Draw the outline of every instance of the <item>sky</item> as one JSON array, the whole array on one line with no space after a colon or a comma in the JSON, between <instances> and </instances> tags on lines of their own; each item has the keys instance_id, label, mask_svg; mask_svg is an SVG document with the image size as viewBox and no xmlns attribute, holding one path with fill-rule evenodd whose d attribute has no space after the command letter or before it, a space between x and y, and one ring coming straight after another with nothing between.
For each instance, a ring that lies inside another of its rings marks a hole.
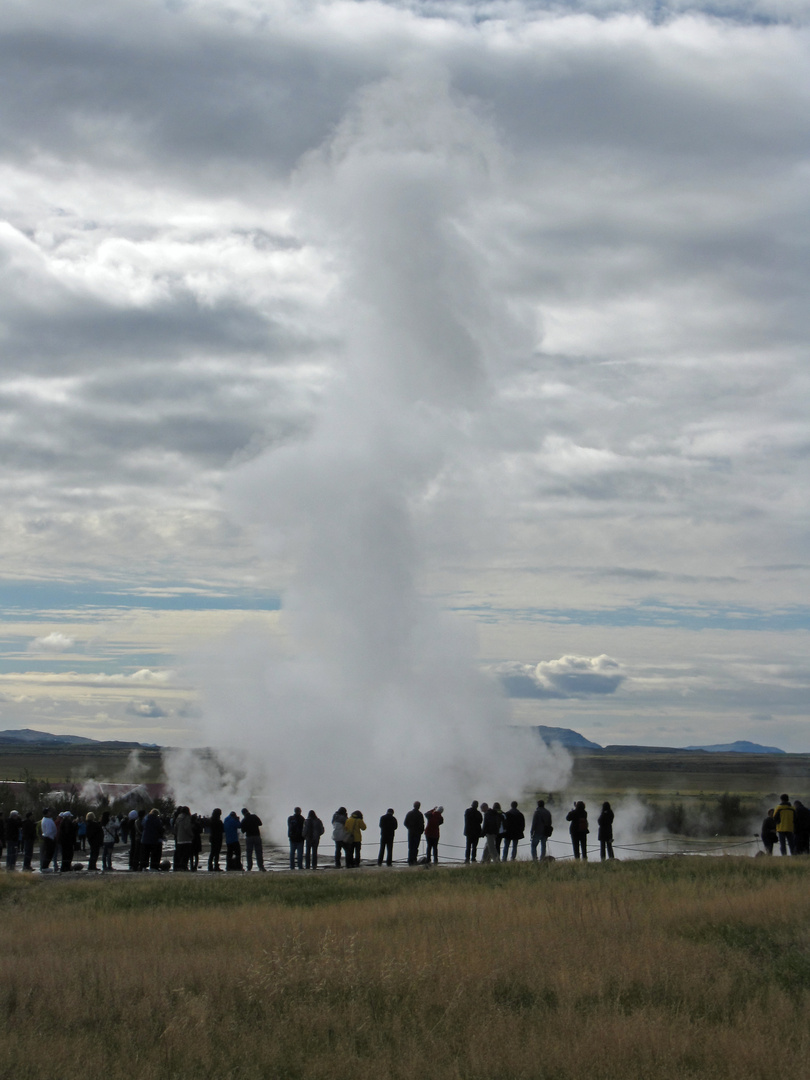
<instances>
[{"instance_id":1,"label":"sky","mask_svg":"<svg viewBox=\"0 0 810 1080\"><path fill-rule=\"evenodd\" d=\"M803 0L697 3L247 0L6 2L0 32L0 486L0 726L191 747L212 745L274 777L308 765L321 783L337 761L378 777L397 765L410 778L426 767L431 791L453 770L461 792L497 760L507 774L527 758L525 746L506 752L509 725L570 726L596 742L680 746L746 739L810 753L808 333L810 322L810 4ZM550 784L565 762L536 763Z\"/></svg>"}]
</instances>

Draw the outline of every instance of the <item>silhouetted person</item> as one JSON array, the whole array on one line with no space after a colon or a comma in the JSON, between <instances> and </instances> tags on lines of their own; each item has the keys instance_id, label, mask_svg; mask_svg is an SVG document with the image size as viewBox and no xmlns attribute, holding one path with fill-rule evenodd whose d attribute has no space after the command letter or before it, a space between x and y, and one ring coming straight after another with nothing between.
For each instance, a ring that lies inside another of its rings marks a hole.
<instances>
[{"instance_id":1,"label":"silhouetted person","mask_svg":"<svg viewBox=\"0 0 810 1080\"><path fill-rule=\"evenodd\" d=\"M165 833L163 823L158 809L154 807L145 816L142 824L139 848L140 852L140 870L146 870L159 871Z\"/></svg>"},{"instance_id":2,"label":"silhouetted person","mask_svg":"<svg viewBox=\"0 0 810 1080\"><path fill-rule=\"evenodd\" d=\"M466 839L465 856L465 863L477 862L477 854L478 844L483 832L483 815L479 809L479 804L477 800L473 800L470 807L465 810L464 819L464 835Z\"/></svg>"},{"instance_id":3,"label":"silhouetted person","mask_svg":"<svg viewBox=\"0 0 810 1080\"><path fill-rule=\"evenodd\" d=\"M26 815L21 824L21 840L23 856L23 871L29 871L33 870L31 864L37 833L36 823L33 818L33 813L29 811Z\"/></svg>"},{"instance_id":4,"label":"silhouetted person","mask_svg":"<svg viewBox=\"0 0 810 1080\"><path fill-rule=\"evenodd\" d=\"M221 808L215 808L212 813L209 823L209 830L210 846L208 862L208 870L211 872L222 872L219 863L224 835L224 831Z\"/></svg>"},{"instance_id":5,"label":"silhouetted person","mask_svg":"<svg viewBox=\"0 0 810 1080\"><path fill-rule=\"evenodd\" d=\"M103 826L97 821L94 812L89 812L86 817L85 821L86 827L86 836L89 849L88 871L98 871L97 861L103 842L104 837Z\"/></svg>"},{"instance_id":6,"label":"silhouetted person","mask_svg":"<svg viewBox=\"0 0 810 1080\"><path fill-rule=\"evenodd\" d=\"M609 802L604 802L602 806L601 812L597 820L598 828L598 839L600 843L600 857L603 861L607 858L614 859L613 844L613 829L614 813L611 808Z\"/></svg>"},{"instance_id":7,"label":"silhouetted person","mask_svg":"<svg viewBox=\"0 0 810 1080\"><path fill-rule=\"evenodd\" d=\"M325 830L323 823L314 810L310 810L305 821L303 830L305 849L304 859L306 869L317 869L318 859L318 850L320 839Z\"/></svg>"},{"instance_id":8,"label":"silhouetted person","mask_svg":"<svg viewBox=\"0 0 810 1080\"><path fill-rule=\"evenodd\" d=\"M766 816L762 823L761 830L761 839L767 855L772 856L774 847L777 841L777 837L776 824L774 820L775 809L771 808L767 812Z\"/></svg>"},{"instance_id":9,"label":"silhouetted person","mask_svg":"<svg viewBox=\"0 0 810 1080\"><path fill-rule=\"evenodd\" d=\"M415 800L412 809L405 815L404 824L408 834L408 865L417 865L420 842L425 828L425 818L420 809L421 803Z\"/></svg>"},{"instance_id":10,"label":"silhouetted person","mask_svg":"<svg viewBox=\"0 0 810 1080\"><path fill-rule=\"evenodd\" d=\"M540 858L546 858L547 841L553 830L551 814L545 806L544 800L540 799L534 812L530 832L531 856L533 860L537 860L537 847L540 846Z\"/></svg>"},{"instance_id":11,"label":"silhouetted person","mask_svg":"<svg viewBox=\"0 0 810 1080\"><path fill-rule=\"evenodd\" d=\"M794 807L794 840L795 854L799 855L806 854L810 854L810 810L799 800L795 800L793 805Z\"/></svg>"},{"instance_id":12,"label":"silhouetted person","mask_svg":"<svg viewBox=\"0 0 810 1080\"><path fill-rule=\"evenodd\" d=\"M297 868L303 870L303 856L304 842L303 829L305 820L299 807L294 807L294 813L288 819L288 836L290 852L290 870Z\"/></svg>"},{"instance_id":13,"label":"silhouetted person","mask_svg":"<svg viewBox=\"0 0 810 1080\"><path fill-rule=\"evenodd\" d=\"M392 866L393 846L395 833L398 827L398 823L394 813L393 808L389 808L384 815L382 815L379 822L380 832L380 845L378 859L378 865L382 865L384 856L388 867Z\"/></svg>"},{"instance_id":14,"label":"silhouetted person","mask_svg":"<svg viewBox=\"0 0 810 1080\"><path fill-rule=\"evenodd\" d=\"M588 823L588 818L584 802L579 801L567 815L566 819L570 823L569 828L575 860L582 858L587 861L587 836L589 832Z\"/></svg>"},{"instance_id":15,"label":"silhouetted person","mask_svg":"<svg viewBox=\"0 0 810 1080\"><path fill-rule=\"evenodd\" d=\"M483 856L482 862L500 862L499 845L499 838L503 817L499 802L494 802L491 808L487 807L483 815L483 827L486 844L486 849ZM482 808L486 805L482 803Z\"/></svg>"},{"instance_id":16,"label":"silhouetted person","mask_svg":"<svg viewBox=\"0 0 810 1080\"><path fill-rule=\"evenodd\" d=\"M231 811L226 817L223 822L224 835L226 846L226 871L242 871L240 836L240 821L236 811Z\"/></svg>"},{"instance_id":17,"label":"silhouetted person","mask_svg":"<svg viewBox=\"0 0 810 1080\"><path fill-rule=\"evenodd\" d=\"M243 808L240 828L245 836L245 845L247 870L252 871L254 854L259 872L265 872L262 841L260 831L263 822L255 813L251 813L247 808Z\"/></svg>"},{"instance_id":18,"label":"silhouetted person","mask_svg":"<svg viewBox=\"0 0 810 1080\"><path fill-rule=\"evenodd\" d=\"M440 836L440 827L443 823L443 806L438 806L427 812L426 817L425 834L427 850L427 862L431 863L431 858L434 863L438 863L438 844Z\"/></svg>"},{"instance_id":19,"label":"silhouetted person","mask_svg":"<svg viewBox=\"0 0 810 1080\"><path fill-rule=\"evenodd\" d=\"M72 864L77 838L77 824L70 811L65 811L60 814L59 839L61 850L61 872L69 872L72 868Z\"/></svg>"},{"instance_id":20,"label":"silhouetted person","mask_svg":"<svg viewBox=\"0 0 810 1080\"><path fill-rule=\"evenodd\" d=\"M506 861L509 856L511 846L511 860L516 859L519 840L525 837L525 817L519 809L517 801L512 801L510 808L504 815L504 826L502 859Z\"/></svg>"}]
</instances>

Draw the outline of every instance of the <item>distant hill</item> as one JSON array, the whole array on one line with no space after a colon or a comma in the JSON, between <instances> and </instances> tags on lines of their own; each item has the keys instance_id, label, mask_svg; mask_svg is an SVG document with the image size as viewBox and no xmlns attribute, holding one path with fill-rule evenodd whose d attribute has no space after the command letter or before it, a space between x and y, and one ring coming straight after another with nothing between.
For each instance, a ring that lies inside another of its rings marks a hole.
<instances>
[{"instance_id":1,"label":"distant hill","mask_svg":"<svg viewBox=\"0 0 810 1080\"><path fill-rule=\"evenodd\" d=\"M538 725L531 728L545 743L556 743L568 748L602 750L600 745L587 739L579 733L571 729Z\"/></svg>"},{"instance_id":2,"label":"distant hill","mask_svg":"<svg viewBox=\"0 0 810 1080\"><path fill-rule=\"evenodd\" d=\"M711 753L768 754L785 754L786 752L779 748L766 746L743 740L739 740L732 743L700 746L690 746L684 749L689 750L700 750Z\"/></svg>"},{"instance_id":3,"label":"distant hill","mask_svg":"<svg viewBox=\"0 0 810 1080\"><path fill-rule=\"evenodd\" d=\"M123 749L138 749L145 748L145 744L135 742L111 740L96 740L89 738L72 735L59 735L28 729L0 730L0 746L30 746L34 745L54 747L59 746L85 746L89 748L108 747Z\"/></svg>"}]
</instances>

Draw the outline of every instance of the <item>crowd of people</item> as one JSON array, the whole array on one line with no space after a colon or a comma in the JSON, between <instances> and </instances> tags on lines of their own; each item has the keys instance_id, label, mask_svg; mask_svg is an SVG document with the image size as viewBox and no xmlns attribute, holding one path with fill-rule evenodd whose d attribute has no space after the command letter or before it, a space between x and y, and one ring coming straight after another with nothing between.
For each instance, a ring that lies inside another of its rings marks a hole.
<instances>
[{"instance_id":1,"label":"crowd of people","mask_svg":"<svg viewBox=\"0 0 810 1080\"><path fill-rule=\"evenodd\" d=\"M70 811L45 808L38 822L31 811L22 816L14 809L5 819L0 815L0 860L5 849L5 868L13 871L21 858L21 870L32 871L35 848L39 841L39 868L43 872L74 870L77 850L88 853L87 870L105 873L113 870L113 851L122 844L128 870L193 872L199 870L204 836L208 839L207 871L211 872L265 870L260 817L246 808L223 815L220 807L203 817L182 804L169 816L157 809L134 809L118 816L107 810L78 817ZM520 841L526 837L527 821L516 800L503 812L501 804L473 801L463 814L464 863L481 863L516 860ZM810 854L810 810L797 799L792 804L784 793L778 806L768 811L760 832L766 853L771 856L777 843L782 855ZM437 863L445 809L440 804L425 812L417 800L402 820L408 865ZM313 809L305 816L297 806L287 820L290 870L318 869L319 847L327 828ZM335 868L360 866L364 835L368 827L362 812L340 806L330 818ZM528 827L531 860L547 859L547 844L553 832L552 815L544 799L538 799ZM566 815L573 858L587 860L590 825L585 803L578 800ZM379 818L378 866L391 866L399 824L392 807ZM600 859L613 859L613 809L604 801L596 821ZM164 858L164 847L173 838L172 860Z\"/></svg>"},{"instance_id":2,"label":"crowd of people","mask_svg":"<svg viewBox=\"0 0 810 1080\"><path fill-rule=\"evenodd\" d=\"M782 793L779 806L768 810L761 829L761 839L767 855L772 855L774 848L778 842L781 855L795 855L810 854L810 809L797 799L791 804L788 793Z\"/></svg>"}]
</instances>

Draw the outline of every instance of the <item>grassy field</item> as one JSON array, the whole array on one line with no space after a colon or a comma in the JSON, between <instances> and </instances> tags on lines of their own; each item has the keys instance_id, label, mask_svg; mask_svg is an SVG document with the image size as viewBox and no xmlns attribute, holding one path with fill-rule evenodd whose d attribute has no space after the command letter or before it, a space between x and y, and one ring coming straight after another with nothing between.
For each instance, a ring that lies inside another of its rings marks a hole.
<instances>
[{"instance_id":1,"label":"grassy field","mask_svg":"<svg viewBox=\"0 0 810 1080\"><path fill-rule=\"evenodd\" d=\"M0 1052L0 1077L24 1080L80 1072L84 1080L226 1078L289 1080L639 1080L802 1077L810 1048L810 859L681 858L605 865L529 864L395 873L372 871L228 878L167 876L66 880L10 875L0 880Z\"/></svg>"}]
</instances>

